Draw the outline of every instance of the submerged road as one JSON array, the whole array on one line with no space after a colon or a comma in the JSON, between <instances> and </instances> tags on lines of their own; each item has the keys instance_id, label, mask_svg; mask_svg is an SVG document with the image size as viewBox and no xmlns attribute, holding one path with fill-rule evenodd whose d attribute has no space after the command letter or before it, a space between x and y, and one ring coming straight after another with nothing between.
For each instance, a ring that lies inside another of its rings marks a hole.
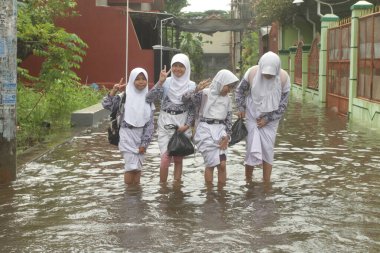
<instances>
[{"instance_id":1,"label":"submerged road","mask_svg":"<svg viewBox=\"0 0 380 253\"><path fill-rule=\"evenodd\" d=\"M123 160L116 147L109 145L106 140L106 126L84 131L36 160L24 165L18 173L18 179L10 185L0 187L0 238L1 252L210 252L380 252L380 131L346 123L345 119L316 106L292 99L284 119L280 124L272 176L272 184L264 186L260 168L254 171L255 180L252 185L245 185L243 160L244 142L237 144L229 150L227 170L228 174L227 185L222 189L205 187L203 180L203 162L199 154L184 159L183 180L182 184L172 184L172 167L167 185L159 184L159 149L155 138L148 150L140 187L125 187L123 180Z\"/></svg>"}]
</instances>

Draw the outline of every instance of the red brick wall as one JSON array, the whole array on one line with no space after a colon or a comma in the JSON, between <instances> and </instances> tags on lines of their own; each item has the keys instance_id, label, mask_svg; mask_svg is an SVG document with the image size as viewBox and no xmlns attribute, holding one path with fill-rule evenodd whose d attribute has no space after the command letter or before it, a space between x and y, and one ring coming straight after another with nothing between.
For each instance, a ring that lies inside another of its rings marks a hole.
<instances>
[{"instance_id":1,"label":"red brick wall","mask_svg":"<svg viewBox=\"0 0 380 253\"><path fill-rule=\"evenodd\" d=\"M58 21L57 24L63 27L69 32L77 34L83 40L88 44L87 54L84 58L80 69L76 71L81 79L82 83L112 84L119 81L122 76L125 80L126 67L125 69L126 59L126 21L125 8L121 7L95 7L95 0L82 0L78 0L78 5L77 9L81 16ZM129 21L129 50L128 71L136 67L141 67L147 70L149 76L150 86L154 78L154 58L153 50L142 50L139 44L131 19ZM30 57L22 63L22 66L28 68L32 74L38 73L42 61L36 57Z\"/></svg>"}]
</instances>

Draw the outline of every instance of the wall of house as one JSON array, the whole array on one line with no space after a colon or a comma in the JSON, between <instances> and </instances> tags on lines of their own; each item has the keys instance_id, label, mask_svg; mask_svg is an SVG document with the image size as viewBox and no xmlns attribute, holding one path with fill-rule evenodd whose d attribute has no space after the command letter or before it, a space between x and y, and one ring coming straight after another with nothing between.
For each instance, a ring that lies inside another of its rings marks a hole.
<instances>
[{"instance_id":1,"label":"wall of house","mask_svg":"<svg viewBox=\"0 0 380 253\"><path fill-rule=\"evenodd\" d=\"M80 16L57 21L58 25L63 27L69 32L77 34L83 40L87 43L88 47L80 69L76 71L82 83L87 84L96 83L105 85L109 87L120 80L121 77L126 77L126 18L125 9L120 7L99 7L95 6L95 0L90 4L88 0L79 0L77 8L80 14ZM150 78L153 83L153 60L154 62L153 50L142 50L140 46L131 20L129 20L129 46L128 71L136 67L142 67L146 69ZM42 60L32 56L25 60L21 66L28 68L32 74L38 74Z\"/></svg>"},{"instance_id":2,"label":"wall of house","mask_svg":"<svg viewBox=\"0 0 380 253\"><path fill-rule=\"evenodd\" d=\"M297 23L297 28L301 29L300 30L300 38L298 38L298 30L293 26L283 26L281 30L283 34L282 35L282 42L283 48L281 49L288 49L292 46L296 46L298 41L298 40L302 40L305 44L311 44L313 40L314 36L313 35L313 30L311 25L305 22L301 23Z\"/></svg>"},{"instance_id":3,"label":"wall of house","mask_svg":"<svg viewBox=\"0 0 380 253\"><path fill-rule=\"evenodd\" d=\"M202 33L203 41L210 41L213 43L205 43L202 47L204 52L203 61L204 67L204 71L201 79L212 77L221 69L227 69L232 70L230 54L230 48L231 32L216 32L211 36Z\"/></svg>"},{"instance_id":4,"label":"wall of house","mask_svg":"<svg viewBox=\"0 0 380 253\"><path fill-rule=\"evenodd\" d=\"M360 24L365 16L371 22L377 20L371 17L380 17L379 9L373 8L373 5L364 1L360 1L350 7L352 14L352 19L339 19L339 17L333 14L326 14L321 19L321 39L319 45L319 61L317 90L313 89L308 86L307 74L309 73L309 60L314 57L308 53L310 48L303 46L302 71L302 86L294 84L294 66L296 66L294 47L290 47L290 69L289 73L291 77L292 87L292 95L299 97L308 102L314 101L324 105L331 110L336 112L341 115L346 115L348 120L372 128L380 129L380 104L375 94L358 95L359 85L366 86L370 90L371 85L376 83L361 84L360 79L361 75L366 75L374 79L377 77L375 73L378 68L377 64L373 64L373 69L358 68L359 60L364 59L369 63L378 61L379 59L370 54L365 58L360 58L360 49L373 47L375 50L377 46L373 39L377 30L373 28L376 24L365 26ZM328 43L333 35L328 31L336 30L336 34L340 33L344 39L335 41L332 46ZM287 42L295 38L293 33L288 27ZM349 49L349 58L340 56ZM343 30L348 28L350 36ZM328 59L333 54L330 52L334 52L332 59ZM283 57L285 60L285 49ZM306 30L304 34L309 33ZM366 39L370 38L368 43ZM335 63L335 67L331 63Z\"/></svg>"},{"instance_id":5,"label":"wall of house","mask_svg":"<svg viewBox=\"0 0 380 253\"><path fill-rule=\"evenodd\" d=\"M205 43L202 47L205 54L211 53L212 54L216 54L214 53L220 54L222 53L229 54L230 50L229 44L230 42L231 36L231 32L216 32L211 36L206 34L202 34L203 39L204 43L205 41L210 41L213 43Z\"/></svg>"}]
</instances>

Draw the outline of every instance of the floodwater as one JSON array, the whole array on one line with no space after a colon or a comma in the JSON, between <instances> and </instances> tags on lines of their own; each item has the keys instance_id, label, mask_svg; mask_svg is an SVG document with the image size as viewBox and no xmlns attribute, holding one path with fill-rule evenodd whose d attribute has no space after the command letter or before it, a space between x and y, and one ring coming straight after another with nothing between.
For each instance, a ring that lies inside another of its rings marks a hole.
<instances>
[{"instance_id":1,"label":"floodwater","mask_svg":"<svg viewBox=\"0 0 380 253\"><path fill-rule=\"evenodd\" d=\"M168 184L159 185L159 151L155 138L149 149L140 187L125 187L123 180L123 161L117 149L106 142L105 126L85 131L36 160L23 166L18 175L18 179L12 185L0 187L0 252L380 252L380 131L347 124L345 120L321 108L292 99L284 120L280 124L271 184L263 184L261 169L254 170L254 184L245 185L243 163L244 143L240 143L231 148L228 158L228 181L224 188L206 188L204 184L202 158L198 155L187 157L184 162L183 183L173 184L171 167Z\"/></svg>"}]
</instances>

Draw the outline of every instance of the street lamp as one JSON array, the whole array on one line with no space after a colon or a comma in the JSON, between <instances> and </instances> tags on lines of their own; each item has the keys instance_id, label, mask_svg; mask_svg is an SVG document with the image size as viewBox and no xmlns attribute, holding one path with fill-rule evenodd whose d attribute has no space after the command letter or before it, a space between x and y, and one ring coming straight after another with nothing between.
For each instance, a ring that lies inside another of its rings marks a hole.
<instances>
[{"instance_id":1,"label":"street lamp","mask_svg":"<svg viewBox=\"0 0 380 253\"><path fill-rule=\"evenodd\" d=\"M175 17L167 17L169 18L162 19L160 22L160 41L161 39L160 46L160 67L162 70L163 66L163 44L162 46L163 42L163 35L162 33L164 21L165 23L166 21L174 18Z\"/></svg>"},{"instance_id":2,"label":"street lamp","mask_svg":"<svg viewBox=\"0 0 380 253\"><path fill-rule=\"evenodd\" d=\"M127 0L126 13L126 45L126 60L125 58L126 64L126 74L125 72L126 84L128 81L128 67L129 49L129 0Z\"/></svg>"}]
</instances>

